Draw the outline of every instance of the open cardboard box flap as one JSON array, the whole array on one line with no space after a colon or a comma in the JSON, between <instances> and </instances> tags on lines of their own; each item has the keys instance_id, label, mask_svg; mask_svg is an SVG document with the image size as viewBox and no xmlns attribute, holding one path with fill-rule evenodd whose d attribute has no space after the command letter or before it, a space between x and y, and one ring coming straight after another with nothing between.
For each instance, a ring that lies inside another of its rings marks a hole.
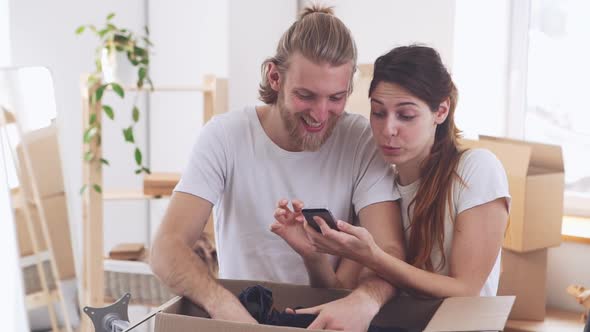
<instances>
[{"instance_id":1,"label":"open cardboard box flap","mask_svg":"<svg viewBox=\"0 0 590 332\"><path fill-rule=\"evenodd\" d=\"M486 136L480 136L480 140L475 141L464 139L459 142L463 148L484 148L493 152L503 165L508 178L511 202L510 220L503 247L518 252L528 252L540 249L561 245L561 229L563 213L564 169L561 147L553 145L520 141L511 139Z\"/></svg>"},{"instance_id":2,"label":"open cardboard box flap","mask_svg":"<svg viewBox=\"0 0 590 332\"><path fill-rule=\"evenodd\" d=\"M526 148L530 151L528 154L530 158L521 158L524 159L530 159L529 162L530 168L546 170L552 172L564 172L564 167L561 147L556 145L545 144L532 142L528 142L511 139L481 135L479 140L484 141L506 143L510 144L510 149L522 148Z\"/></svg>"},{"instance_id":3,"label":"open cardboard box flap","mask_svg":"<svg viewBox=\"0 0 590 332\"><path fill-rule=\"evenodd\" d=\"M514 300L514 296L496 297L462 297L442 299L419 299L407 296L399 296L386 304L371 323L380 326L392 326L405 328L411 331L502 331L505 325ZM303 331L297 328L256 325L209 319L207 314L199 307L184 298L176 297L160 307L145 318L141 320L143 322L155 314L156 320L154 332L171 331L194 331L198 330L219 332L240 331L252 332L257 331ZM246 288L259 284L268 288L273 292L274 306L277 310L282 310L286 307L309 307L325 303L346 296L350 291L335 289L319 289L306 286L255 281L237 280L218 280L222 285L236 295ZM128 331L139 325L139 323L131 327Z\"/></svg>"}]
</instances>

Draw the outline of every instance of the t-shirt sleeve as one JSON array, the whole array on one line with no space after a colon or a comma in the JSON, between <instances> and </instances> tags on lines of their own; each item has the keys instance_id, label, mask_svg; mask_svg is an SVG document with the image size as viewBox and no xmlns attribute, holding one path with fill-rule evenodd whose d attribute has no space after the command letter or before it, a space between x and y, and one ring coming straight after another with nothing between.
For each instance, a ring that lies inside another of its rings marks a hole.
<instances>
[{"instance_id":1,"label":"t-shirt sleeve","mask_svg":"<svg viewBox=\"0 0 590 332\"><path fill-rule=\"evenodd\" d=\"M215 205L222 195L224 189L228 163L227 144L225 137L223 123L219 118L215 117L204 125L193 147L189 161L174 191L191 194L205 199Z\"/></svg>"},{"instance_id":2,"label":"t-shirt sleeve","mask_svg":"<svg viewBox=\"0 0 590 332\"><path fill-rule=\"evenodd\" d=\"M490 202L499 198L505 198L509 210L511 198L506 173L501 163L493 153L485 149L474 149L465 152L465 154L460 162L458 172L464 184L456 183L455 195L457 214L470 208Z\"/></svg>"},{"instance_id":3,"label":"t-shirt sleeve","mask_svg":"<svg viewBox=\"0 0 590 332\"><path fill-rule=\"evenodd\" d=\"M375 203L387 201L394 201L400 199L400 195L397 189L394 185L394 175L392 165L386 162L380 154L373 140L370 128L368 125L359 138L355 163L355 175L356 179L353 194L352 200L355 212L357 215L362 208Z\"/></svg>"}]
</instances>

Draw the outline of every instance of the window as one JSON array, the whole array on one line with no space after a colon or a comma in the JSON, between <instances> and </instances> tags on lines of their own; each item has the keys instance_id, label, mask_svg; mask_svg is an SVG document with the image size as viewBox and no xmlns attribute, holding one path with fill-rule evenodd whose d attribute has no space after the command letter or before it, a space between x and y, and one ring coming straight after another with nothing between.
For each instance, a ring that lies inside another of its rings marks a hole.
<instances>
[{"instance_id":1,"label":"window","mask_svg":"<svg viewBox=\"0 0 590 332\"><path fill-rule=\"evenodd\" d=\"M528 140L562 145L565 170L565 214L590 215L590 104L587 99L590 92L590 19L590 2L583 0L564 0L560 1L542 0L530 0L530 20L528 28L528 43L526 91L526 106L524 126L524 137Z\"/></svg>"}]
</instances>

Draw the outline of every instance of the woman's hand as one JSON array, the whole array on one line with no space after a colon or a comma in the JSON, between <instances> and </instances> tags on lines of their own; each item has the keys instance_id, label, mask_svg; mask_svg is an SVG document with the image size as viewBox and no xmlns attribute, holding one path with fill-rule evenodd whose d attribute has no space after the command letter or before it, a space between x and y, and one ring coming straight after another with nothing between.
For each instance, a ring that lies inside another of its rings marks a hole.
<instances>
[{"instance_id":1,"label":"woman's hand","mask_svg":"<svg viewBox=\"0 0 590 332\"><path fill-rule=\"evenodd\" d=\"M348 258L368 267L371 267L377 254L380 249L375 242L372 235L364 228L355 226L341 220L336 221L339 231L331 229L322 218L316 216L314 219L321 229L321 234L316 231L304 220L304 229L312 244L319 253L325 253Z\"/></svg>"},{"instance_id":2,"label":"woman's hand","mask_svg":"<svg viewBox=\"0 0 590 332\"><path fill-rule=\"evenodd\" d=\"M282 199L277 204L277 208L274 214L275 222L271 225L270 230L282 238L301 256L305 259L318 259L322 256L316 250L303 227L304 218L301 212L304 206L303 202L295 199L292 202L293 211L288 206L288 200Z\"/></svg>"}]
</instances>

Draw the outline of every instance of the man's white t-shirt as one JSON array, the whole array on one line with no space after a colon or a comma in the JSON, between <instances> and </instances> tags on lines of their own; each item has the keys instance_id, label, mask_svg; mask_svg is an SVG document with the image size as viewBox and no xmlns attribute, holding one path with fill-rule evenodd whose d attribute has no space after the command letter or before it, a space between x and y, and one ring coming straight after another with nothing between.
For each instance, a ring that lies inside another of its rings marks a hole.
<instances>
[{"instance_id":1,"label":"man's white t-shirt","mask_svg":"<svg viewBox=\"0 0 590 332\"><path fill-rule=\"evenodd\" d=\"M449 266L454 230L454 222L459 214L466 210L492 201L499 198L506 198L508 206L510 205L509 187L505 171L502 165L493 153L484 149L473 149L464 152L458 165L457 173L467 186L462 185L456 180L453 185L453 191L452 212L447 208L444 230L444 242L443 246L446 260L446 264L434 272L444 275L449 275ZM402 197L401 201L402 217L406 243L409 241L410 232L409 228L410 220L408 213L408 206L415 196L419 186L420 180L406 186L396 185ZM480 296L496 296L500 273L501 252L499 252L493 268L480 292ZM435 269L443 259L440 251L435 244L431 257ZM414 213L412 208L410 214Z\"/></svg>"},{"instance_id":2,"label":"man's white t-shirt","mask_svg":"<svg viewBox=\"0 0 590 332\"><path fill-rule=\"evenodd\" d=\"M392 167L383 160L373 141L370 127L366 118L355 114L343 113L328 140L316 152L288 152L271 141L261 125L254 106L240 111L234 111L215 117L204 126L194 147L188 164L175 191L187 193L203 198L214 204L215 235L218 253L220 278L261 280L299 284L309 284L308 276L301 257L281 238L269 230L274 220L274 213L278 199L301 199L306 207L324 207L330 210L335 218L351 222L361 209L373 203L396 200L400 197L395 188ZM331 257L334 267L338 261Z\"/></svg>"}]
</instances>

